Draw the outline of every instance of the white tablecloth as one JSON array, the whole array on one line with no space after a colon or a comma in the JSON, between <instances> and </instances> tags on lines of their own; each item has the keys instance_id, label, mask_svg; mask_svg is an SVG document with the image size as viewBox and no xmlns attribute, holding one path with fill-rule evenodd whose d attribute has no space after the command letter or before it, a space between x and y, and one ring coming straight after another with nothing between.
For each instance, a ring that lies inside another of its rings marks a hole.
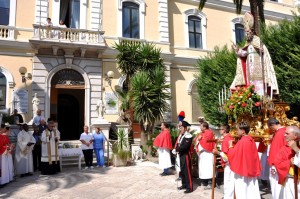
<instances>
[{"instance_id":1,"label":"white tablecloth","mask_svg":"<svg viewBox=\"0 0 300 199\"><path fill-rule=\"evenodd\" d=\"M80 155L82 159L83 155L83 153L81 148L60 148L58 151L59 156L62 157L74 156L78 156Z\"/></svg>"}]
</instances>

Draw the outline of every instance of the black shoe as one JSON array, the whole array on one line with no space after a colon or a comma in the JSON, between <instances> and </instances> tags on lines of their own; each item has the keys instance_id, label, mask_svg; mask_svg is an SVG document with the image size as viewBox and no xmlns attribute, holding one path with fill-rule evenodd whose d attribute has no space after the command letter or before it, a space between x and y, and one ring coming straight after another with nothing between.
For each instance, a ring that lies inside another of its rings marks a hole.
<instances>
[{"instance_id":1,"label":"black shoe","mask_svg":"<svg viewBox=\"0 0 300 199\"><path fill-rule=\"evenodd\" d=\"M167 176L170 175L164 172L159 175L163 176Z\"/></svg>"},{"instance_id":2,"label":"black shoe","mask_svg":"<svg viewBox=\"0 0 300 199\"><path fill-rule=\"evenodd\" d=\"M25 177L25 174L21 174L20 177Z\"/></svg>"},{"instance_id":3,"label":"black shoe","mask_svg":"<svg viewBox=\"0 0 300 199\"><path fill-rule=\"evenodd\" d=\"M188 189L184 191L185 194L193 192L189 189Z\"/></svg>"},{"instance_id":4,"label":"black shoe","mask_svg":"<svg viewBox=\"0 0 300 199\"><path fill-rule=\"evenodd\" d=\"M182 190L187 188L185 186L181 186L177 188L179 189L177 190Z\"/></svg>"}]
</instances>

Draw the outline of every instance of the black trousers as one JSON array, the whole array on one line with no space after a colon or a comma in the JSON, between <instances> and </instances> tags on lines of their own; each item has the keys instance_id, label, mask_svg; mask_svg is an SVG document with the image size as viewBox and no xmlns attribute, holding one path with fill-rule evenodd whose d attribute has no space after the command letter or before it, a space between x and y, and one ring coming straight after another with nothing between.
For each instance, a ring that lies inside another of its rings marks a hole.
<instances>
[{"instance_id":1,"label":"black trousers","mask_svg":"<svg viewBox=\"0 0 300 199\"><path fill-rule=\"evenodd\" d=\"M181 172L182 186L190 190L191 191L193 191L193 185L191 173L191 167L192 169L191 162L191 158L189 154L182 154L184 155L180 155L180 164Z\"/></svg>"},{"instance_id":2,"label":"black trousers","mask_svg":"<svg viewBox=\"0 0 300 199\"><path fill-rule=\"evenodd\" d=\"M33 163L34 171L38 170L37 169L41 170L41 146L42 145L39 144L35 145L33 150L32 151L33 159Z\"/></svg>"},{"instance_id":3,"label":"black trousers","mask_svg":"<svg viewBox=\"0 0 300 199\"><path fill-rule=\"evenodd\" d=\"M88 167L92 166L93 158L93 149L85 149L87 150L82 150L83 152L85 161L86 167Z\"/></svg>"}]
</instances>

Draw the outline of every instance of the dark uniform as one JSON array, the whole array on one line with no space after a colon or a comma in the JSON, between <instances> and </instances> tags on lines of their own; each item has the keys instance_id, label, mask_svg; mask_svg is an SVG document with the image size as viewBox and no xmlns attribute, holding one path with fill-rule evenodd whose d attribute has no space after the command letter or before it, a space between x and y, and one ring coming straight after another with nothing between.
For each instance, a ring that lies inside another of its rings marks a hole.
<instances>
[{"instance_id":1,"label":"dark uniform","mask_svg":"<svg viewBox=\"0 0 300 199\"><path fill-rule=\"evenodd\" d=\"M192 164L191 159L191 147L193 139L191 134L190 133L186 131L180 138L177 148L176 149L178 153L179 151L180 160L181 176L182 182L182 186L178 188L181 189L185 189L187 190L183 193L189 193L193 191L193 185L191 173ZM190 124L184 121L182 123L183 128L184 127L190 126Z\"/></svg>"}]
</instances>

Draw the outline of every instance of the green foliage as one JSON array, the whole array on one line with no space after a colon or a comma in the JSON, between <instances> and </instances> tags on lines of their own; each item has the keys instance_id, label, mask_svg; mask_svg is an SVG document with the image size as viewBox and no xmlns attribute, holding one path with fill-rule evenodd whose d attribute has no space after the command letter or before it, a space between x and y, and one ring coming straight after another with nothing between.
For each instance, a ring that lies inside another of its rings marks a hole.
<instances>
[{"instance_id":1,"label":"green foliage","mask_svg":"<svg viewBox=\"0 0 300 199\"><path fill-rule=\"evenodd\" d=\"M135 119L142 123L149 122L153 123L161 118L163 113L169 109L166 99L170 99L170 94L165 91L170 87L165 84L165 77L163 68L156 67L150 72L142 71L135 74L131 80L132 87L130 91L130 95L132 96L132 100L134 109L134 115Z\"/></svg>"},{"instance_id":2,"label":"green foliage","mask_svg":"<svg viewBox=\"0 0 300 199\"><path fill-rule=\"evenodd\" d=\"M120 151L124 151L124 150L129 148L129 143L131 138L129 138L127 134L126 134L124 129L119 129L116 133L117 139L114 143L112 148L114 153L119 153Z\"/></svg>"},{"instance_id":3,"label":"green foliage","mask_svg":"<svg viewBox=\"0 0 300 199\"><path fill-rule=\"evenodd\" d=\"M300 115L299 111L300 109L299 103L300 101L300 41L300 17L294 14L293 20L289 21L288 20L284 20L280 22L276 25L269 26L263 29L261 36L262 40L267 47L272 59L275 68L279 89L282 100L286 102L291 103L291 111L290 116Z\"/></svg>"},{"instance_id":4,"label":"green foliage","mask_svg":"<svg viewBox=\"0 0 300 199\"><path fill-rule=\"evenodd\" d=\"M211 124L216 125L227 122L227 119L225 113L219 113L218 110L219 107L218 102L218 92L223 88L224 84L228 87L230 86L234 78L236 67L236 54L232 51L228 50L227 45L222 48L216 47L214 53L211 53L204 57L199 59L197 65L199 72L196 76L197 82L197 88L199 95L199 101L206 118Z\"/></svg>"}]
</instances>

